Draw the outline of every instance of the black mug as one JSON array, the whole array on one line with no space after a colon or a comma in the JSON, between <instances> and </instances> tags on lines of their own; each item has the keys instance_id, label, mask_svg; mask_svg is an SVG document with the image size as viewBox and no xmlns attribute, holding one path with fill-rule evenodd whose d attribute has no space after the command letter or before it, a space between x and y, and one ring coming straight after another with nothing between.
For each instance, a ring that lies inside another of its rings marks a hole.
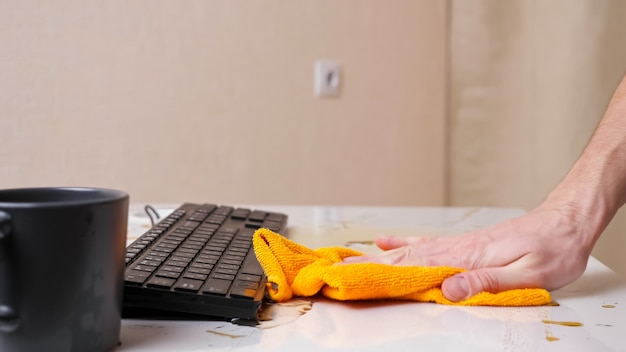
<instances>
[{"instance_id":1,"label":"black mug","mask_svg":"<svg viewBox=\"0 0 626 352\"><path fill-rule=\"evenodd\" d=\"M47 188L0 189L0 351L90 351L109 351L119 344L121 317L125 249L127 229L129 196L125 193L115 190L95 188Z\"/></svg>"}]
</instances>

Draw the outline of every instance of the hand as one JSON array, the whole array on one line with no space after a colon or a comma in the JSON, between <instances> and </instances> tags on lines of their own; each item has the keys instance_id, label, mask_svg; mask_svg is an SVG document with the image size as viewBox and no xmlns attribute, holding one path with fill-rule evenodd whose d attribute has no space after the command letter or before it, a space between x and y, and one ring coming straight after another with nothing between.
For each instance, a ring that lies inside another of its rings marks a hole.
<instances>
[{"instance_id":1,"label":"hand","mask_svg":"<svg viewBox=\"0 0 626 352\"><path fill-rule=\"evenodd\" d=\"M524 288L542 288L553 290L564 286L580 277L585 269L594 243L583 240L590 237L584 234L579 217L569 215L560 210L540 207L519 218L514 218L487 228L467 233L457 237L408 237L386 236L377 238L376 244L386 251L381 254L346 258L343 263L369 262L398 265L437 266L449 266L463 268L467 271L448 278L442 284L443 293L450 301L460 301L483 291L495 293L511 289Z\"/></svg>"}]
</instances>

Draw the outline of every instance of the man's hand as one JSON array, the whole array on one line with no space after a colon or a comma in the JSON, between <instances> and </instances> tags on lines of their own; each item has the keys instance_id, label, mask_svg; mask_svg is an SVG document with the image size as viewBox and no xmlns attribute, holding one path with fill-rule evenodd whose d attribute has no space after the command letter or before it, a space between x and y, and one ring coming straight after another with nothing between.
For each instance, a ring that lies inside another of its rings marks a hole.
<instances>
[{"instance_id":1,"label":"man's hand","mask_svg":"<svg viewBox=\"0 0 626 352\"><path fill-rule=\"evenodd\" d=\"M459 301L483 291L495 293L506 290L521 288L542 288L553 290L564 286L580 277L585 270L593 245L584 241L581 232L584 227L579 224L580 220L559 210L540 207L521 217L509 220L485 229L478 230L456 237L408 237L384 236L377 239L376 244L386 252L376 255L345 258L344 263L374 262L395 265L438 266L447 266L463 268L468 271L449 278L443 282L442 289L445 296L452 301Z\"/></svg>"}]
</instances>

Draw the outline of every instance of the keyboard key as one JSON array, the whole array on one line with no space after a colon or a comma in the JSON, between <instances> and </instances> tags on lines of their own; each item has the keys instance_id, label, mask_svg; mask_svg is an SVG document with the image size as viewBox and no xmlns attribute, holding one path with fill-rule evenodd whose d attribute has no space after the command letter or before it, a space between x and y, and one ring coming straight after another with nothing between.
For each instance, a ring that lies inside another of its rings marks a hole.
<instances>
[{"instance_id":1,"label":"keyboard key","mask_svg":"<svg viewBox=\"0 0 626 352\"><path fill-rule=\"evenodd\" d=\"M194 234L194 230L190 228L181 227L177 227L166 238L166 239L174 241L178 244L185 241L193 232Z\"/></svg>"},{"instance_id":2,"label":"keyboard key","mask_svg":"<svg viewBox=\"0 0 626 352\"><path fill-rule=\"evenodd\" d=\"M284 222L286 221L286 217L285 214L275 213L269 213L267 217L268 221L269 220L280 222Z\"/></svg>"},{"instance_id":3,"label":"keyboard key","mask_svg":"<svg viewBox=\"0 0 626 352\"><path fill-rule=\"evenodd\" d=\"M241 265L242 261L238 260L233 260L223 259L222 258L221 263L229 265L233 265L239 267Z\"/></svg>"},{"instance_id":4,"label":"keyboard key","mask_svg":"<svg viewBox=\"0 0 626 352\"><path fill-rule=\"evenodd\" d=\"M225 243L209 242L204 248L203 252L208 251L216 251L221 253L222 252L225 250L228 244L229 243Z\"/></svg>"},{"instance_id":5,"label":"keyboard key","mask_svg":"<svg viewBox=\"0 0 626 352\"><path fill-rule=\"evenodd\" d=\"M163 262L165 259L165 257L163 256L158 256L148 255L143 257L143 260L155 261L159 262Z\"/></svg>"},{"instance_id":6,"label":"keyboard key","mask_svg":"<svg viewBox=\"0 0 626 352\"><path fill-rule=\"evenodd\" d=\"M150 273L145 271L129 270L128 270L125 275L124 281L129 283L136 284L143 284L147 279L150 275Z\"/></svg>"},{"instance_id":7,"label":"keyboard key","mask_svg":"<svg viewBox=\"0 0 626 352\"><path fill-rule=\"evenodd\" d=\"M204 281L191 279L183 278L179 280L175 283L174 289L175 291L194 292L198 292Z\"/></svg>"},{"instance_id":8,"label":"keyboard key","mask_svg":"<svg viewBox=\"0 0 626 352\"><path fill-rule=\"evenodd\" d=\"M229 206L221 205L223 206L220 206L215 210L213 214L218 214L226 216L230 214L234 209L233 207Z\"/></svg>"},{"instance_id":9,"label":"keyboard key","mask_svg":"<svg viewBox=\"0 0 626 352\"><path fill-rule=\"evenodd\" d=\"M191 264L191 267L198 268L207 269L211 269L215 266L212 264L207 264L196 262L195 262Z\"/></svg>"},{"instance_id":10,"label":"keyboard key","mask_svg":"<svg viewBox=\"0 0 626 352\"><path fill-rule=\"evenodd\" d=\"M185 248L202 249L205 243L204 241L200 241L192 239L190 235L190 239L188 239L182 247Z\"/></svg>"},{"instance_id":11,"label":"keyboard key","mask_svg":"<svg viewBox=\"0 0 626 352\"><path fill-rule=\"evenodd\" d=\"M252 221L258 222L262 222L266 217L268 214L267 212L263 211L255 210L249 215L248 219Z\"/></svg>"},{"instance_id":12,"label":"keyboard key","mask_svg":"<svg viewBox=\"0 0 626 352\"><path fill-rule=\"evenodd\" d=\"M150 252L149 251L148 255L158 257L167 257L168 255L169 254L160 251L156 251L154 250Z\"/></svg>"},{"instance_id":13,"label":"keyboard key","mask_svg":"<svg viewBox=\"0 0 626 352\"><path fill-rule=\"evenodd\" d=\"M220 258L208 258L199 256L196 260L195 263L209 264L212 265L216 264L219 259Z\"/></svg>"},{"instance_id":14,"label":"keyboard key","mask_svg":"<svg viewBox=\"0 0 626 352\"><path fill-rule=\"evenodd\" d=\"M163 288L167 288L167 289L171 288L174 283L176 280L171 278L155 277L151 278L146 285L149 287Z\"/></svg>"},{"instance_id":15,"label":"keyboard key","mask_svg":"<svg viewBox=\"0 0 626 352\"><path fill-rule=\"evenodd\" d=\"M226 254L222 257L225 259L230 260L237 261L241 263L245 259L245 255L236 255Z\"/></svg>"},{"instance_id":16,"label":"keyboard key","mask_svg":"<svg viewBox=\"0 0 626 352\"><path fill-rule=\"evenodd\" d=\"M258 286L257 283L245 281L235 281L230 293L231 295L244 298L253 299L256 295Z\"/></svg>"},{"instance_id":17,"label":"keyboard key","mask_svg":"<svg viewBox=\"0 0 626 352\"><path fill-rule=\"evenodd\" d=\"M232 241L233 245L237 245L238 247L251 248L252 246L252 239L250 238L238 236Z\"/></svg>"},{"instance_id":18,"label":"keyboard key","mask_svg":"<svg viewBox=\"0 0 626 352\"><path fill-rule=\"evenodd\" d=\"M223 225L225 226L220 227L219 231L218 233L222 235L227 235L225 236L231 237L231 235L236 235L239 229L238 227Z\"/></svg>"},{"instance_id":19,"label":"keyboard key","mask_svg":"<svg viewBox=\"0 0 626 352\"><path fill-rule=\"evenodd\" d=\"M149 260L141 260L139 263L140 265L155 266L155 267L161 264L161 261Z\"/></svg>"},{"instance_id":20,"label":"keyboard key","mask_svg":"<svg viewBox=\"0 0 626 352\"><path fill-rule=\"evenodd\" d=\"M245 228L239 232L238 238L249 240L251 241L255 231L256 230Z\"/></svg>"},{"instance_id":21,"label":"keyboard key","mask_svg":"<svg viewBox=\"0 0 626 352\"><path fill-rule=\"evenodd\" d=\"M225 218L224 216L209 216L205 221L205 222L213 224L221 224L224 222Z\"/></svg>"},{"instance_id":22,"label":"keyboard key","mask_svg":"<svg viewBox=\"0 0 626 352\"><path fill-rule=\"evenodd\" d=\"M230 243L230 239L227 239L215 237L209 242L209 245L226 248Z\"/></svg>"},{"instance_id":23,"label":"keyboard key","mask_svg":"<svg viewBox=\"0 0 626 352\"><path fill-rule=\"evenodd\" d=\"M188 258L192 259L193 258L195 257L195 253L189 253L183 252L180 249L173 253L173 256Z\"/></svg>"},{"instance_id":24,"label":"keyboard key","mask_svg":"<svg viewBox=\"0 0 626 352\"><path fill-rule=\"evenodd\" d=\"M207 243L212 235L212 233L208 233L197 231L194 234L189 237L189 239L200 243L203 245Z\"/></svg>"},{"instance_id":25,"label":"keyboard key","mask_svg":"<svg viewBox=\"0 0 626 352\"><path fill-rule=\"evenodd\" d=\"M209 232L212 234L221 226L218 224L214 224L205 222L197 228L196 233L203 231Z\"/></svg>"},{"instance_id":26,"label":"keyboard key","mask_svg":"<svg viewBox=\"0 0 626 352\"><path fill-rule=\"evenodd\" d=\"M247 254L249 250L249 248L245 248L230 247L227 252L228 252L228 254L238 255L245 256L246 252Z\"/></svg>"},{"instance_id":27,"label":"keyboard key","mask_svg":"<svg viewBox=\"0 0 626 352\"><path fill-rule=\"evenodd\" d=\"M159 246L156 246L158 247L154 247L153 250L155 252L161 252L165 254L162 256L168 256L176 249L163 247Z\"/></svg>"},{"instance_id":28,"label":"keyboard key","mask_svg":"<svg viewBox=\"0 0 626 352\"><path fill-rule=\"evenodd\" d=\"M192 231L196 229L198 227L199 223L200 222L194 221L188 221L183 225L183 228L188 229Z\"/></svg>"},{"instance_id":29,"label":"keyboard key","mask_svg":"<svg viewBox=\"0 0 626 352\"><path fill-rule=\"evenodd\" d=\"M195 241L193 245L192 243L189 243L193 241L188 241L184 244L183 244L179 250L182 251L186 251L189 253L196 253L203 248L203 245L194 244L196 243Z\"/></svg>"},{"instance_id":30,"label":"keyboard key","mask_svg":"<svg viewBox=\"0 0 626 352\"><path fill-rule=\"evenodd\" d=\"M185 263L187 263L191 262L192 258L183 256L179 256L175 254L168 258L173 261L177 261Z\"/></svg>"},{"instance_id":31,"label":"keyboard key","mask_svg":"<svg viewBox=\"0 0 626 352\"><path fill-rule=\"evenodd\" d=\"M206 211L200 211L198 210L192 214L188 219L190 221L196 221L201 222L205 220L208 214Z\"/></svg>"},{"instance_id":32,"label":"keyboard key","mask_svg":"<svg viewBox=\"0 0 626 352\"><path fill-rule=\"evenodd\" d=\"M217 205L213 204L203 204L201 208L200 208L197 210L202 211L208 214L209 213L213 212L217 207Z\"/></svg>"},{"instance_id":33,"label":"keyboard key","mask_svg":"<svg viewBox=\"0 0 626 352\"><path fill-rule=\"evenodd\" d=\"M231 275L236 275L238 271L238 270L233 269L229 269L219 268L219 267L215 269L216 274L217 273Z\"/></svg>"},{"instance_id":34,"label":"keyboard key","mask_svg":"<svg viewBox=\"0 0 626 352\"><path fill-rule=\"evenodd\" d=\"M159 243L160 244L156 247L161 248L175 249L177 248L179 243L174 243L175 241L170 240L166 240Z\"/></svg>"},{"instance_id":35,"label":"keyboard key","mask_svg":"<svg viewBox=\"0 0 626 352\"><path fill-rule=\"evenodd\" d=\"M241 267L238 265L227 264L222 261L219 265L218 263L218 268L225 269L232 269L237 270Z\"/></svg>"},{"instance_id":36,"label":"keyboard key","mask_svg":"<svg viewBox=\"0 0 626 352\"><path fill-rule=\"evenodd\" d=\"M251 222L246 222L245 225L246 228L253 229L257 229L261 227L260 224L261 223Z\"/></svg>"},{"instance_id":37,"label":"keyboard key","mask_svg":"<svg viewBox=\"0 0 626 352\"><path fill-rule=\"evenodd\" d=\"M225 274L216 273L212 275L211 278L219 279L233 281L235 277L236 276L232 275Z\"/></svg>"},{"instance_id":38,"label":"keyboard key","mask_svg":"<svg viewBox=\"0 0 626 352\"><path fill-rule=\"evenodd\" d=\"M207 269L192 267L190 267L188 271L189 272L201 274L207 275L210 273L211 269Z\"/></svg>"},{"instance_id":39,"label":"keyboard key","mask_svg":"<svg viewBox=\"0 0 626 352\"><path fill-rule=\"evenodd\" d=\"M248 256L242 265L241 273L257 275L264 275L264 272L260 264L256 259L254 255L248 255Z\"/></svg>"},{"instance_id":40,"label":"keyboard key","mask_svg":"<svg viewBox=\"0 0 626 352\"><path fill-rule=\"evenodd\" d=\"M144 244L135 244L132 246L132 250L133 249L141 251L146 248L146 245Z\"/></svg>"},{"instance_id":41,"label":"keyboard key","mask_svg":"<svg viewBox=\"0 0 626 352\"><path fill-rule=\"evenodd\" d=\"M204 253L199 255L198 254L197 259L215 260L219 260L221 257L219 253L217 255L215 254L204 254L209 252L202 252Z\"/></svg>"},{"instance_id":42,"label":"keyboard key","mask_svg":"<svg viewBox=\"0 0 626 352\"><path fill-rule=\"evenodd\" d=\"M203 254L211 256L216 256L216 258L220 258L223 252L222 251L218 251L206 249L204 250L203 250L201 255Z\"/></svg>"},{"instance_id":43,"label":"keyboard key","mask_svg":"<svg viewBox=\"0 0 626 352\"><path fill-rule=\"evenodd\" d=\"M133 270L138 271L153 272L156 268L155 266L143 265L134 265L136 266L132 267Z\"/></svg>"},{"instance_id":44,"label":"keyboard key","mask_svg":"<svg viewBox=\"0 0 626 352\"><path fill-rule=\"evenodd\" d=\"M167 261L163 264L165 265L172 266L176 266L184 268L185 267L187 267L188 263L186 262L170 260Z\"/></svg>"},{"instance_id":45,"label":"keyboard key","mask_svg":"<svg viewBox=\"0 0 626 352\"><path fill-rule=\"evenodd\" d=\"M226 295L231 284L233 282L229 280L213 279L209 279L202 287L201 292L204 294L209 294Z\"/></svg>"},{"instance_id":46,"label":"keyboard key","mask_svg":"<svg viewBox=\"0 0 626 352\"><path fill-rule=\"evenodd\" d=\"M229 232L221 231L221 228L218 232L217 231L213 237L213 238L218 239L220 239L228 241L232 240L232 239L234 236L234 234Z\"/></svg>"},{"instance_id":47,"label":"keyboard key","mask_svg":"<svg viewBox=\"0 0 626 352\"><path fill-rule=\"evenodd\" d=\"M162 266L161 269L163 271L168 271L173 272L180 273L184 270L182 267L178 266Z\"/></svg>"},{"instance_id":48,"label":"keyboard key","mask_svg":"<svg viewBox=\"0 0 626 352\"><path fill-rule=\"evenodd\" d=\"M176 279L181 276L179 272L168 271L164 270L161 270L156 273L156 276L163 277L171 278Z\"/></svg>"},{"instance_id":49,"label":"keyboard key","mask_svg":"<svg viewBox=\"0 0 626 352\"><path fill-rule=\"evenodd\" d=\"M238 208L231 213L231 218L241 220L245 220L251 212L250 209L242 208Z\"/></svg>"},{"instance_id":50,"label":"keyboard key","mask_svg":"<svg viewBox=\"0 0 626 352\"><path fill-rule=\"evenodd\" d=\"M244 274L240 274L237 279L238 280L244 281L255 282L257 283L260 282L262 277L260 275Z\"/></svg>"},{"instance_id":51,"label":"keyboard key","mask_svg":"<svg viewBox=\"0 0 626 352\"><path fill-rule=\"evenodd\" d=\"M185 278L199 280L203 281L207 279L208 275L204 274L195 273L191 272L187 272L182 276Z\"/></svg>"},{"instance_id":52,"label":"keyboard key","mask_svg":"<svg viewBox=\"0 0 626 352\"><path fill-rule=\"evenodd\" d=\"M245 256L252 248L252 244L251 242L247 243L240 241L234 240L228 248L226 254L241 255Z\"/></svg>"},{"instance_id":53,"label":"keyboard key","mask_svg":"<svg viewBox=\"0 0 626 352\"><path fill-rule=\"evenodd\" d=\"M267 228L275 232L279 232L280 231L282 227L282 223L279 222L269 221L266 220L262 225L262 227Z\"/></svg>"}]
</instances>

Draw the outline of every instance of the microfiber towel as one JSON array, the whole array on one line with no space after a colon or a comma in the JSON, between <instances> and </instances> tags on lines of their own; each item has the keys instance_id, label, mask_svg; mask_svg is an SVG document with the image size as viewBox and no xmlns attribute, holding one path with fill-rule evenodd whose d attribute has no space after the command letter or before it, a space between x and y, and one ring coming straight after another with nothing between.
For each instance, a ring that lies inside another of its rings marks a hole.
<instances>
[{"instance_id":1,"label":"microfiber towel","mask_svg":"<svg viewBox=\"0 0 626 352\"><path fill-rule=\"evenodd\" d=\"M347 257L363 255L359 251L341 247L329 247L313 250L298 244L268 229L260 228L254 233L253 244L256 256L268 278L267 286L270 297L275 301L284 302L295 296L308 297L320 293L329 298L337 300L362 300L385 299L410 300L422 302L432 302L441 304L469 306L536 306L551 303L550 292L539 288L510 290L498 293L483 292L462 301L454 302L445 298L440 287L444 279L464 271L463 269L443 266L436 267L420 266L398 266L374 263L359 263L335 265Z\"/></svg>"}]
</instances>

